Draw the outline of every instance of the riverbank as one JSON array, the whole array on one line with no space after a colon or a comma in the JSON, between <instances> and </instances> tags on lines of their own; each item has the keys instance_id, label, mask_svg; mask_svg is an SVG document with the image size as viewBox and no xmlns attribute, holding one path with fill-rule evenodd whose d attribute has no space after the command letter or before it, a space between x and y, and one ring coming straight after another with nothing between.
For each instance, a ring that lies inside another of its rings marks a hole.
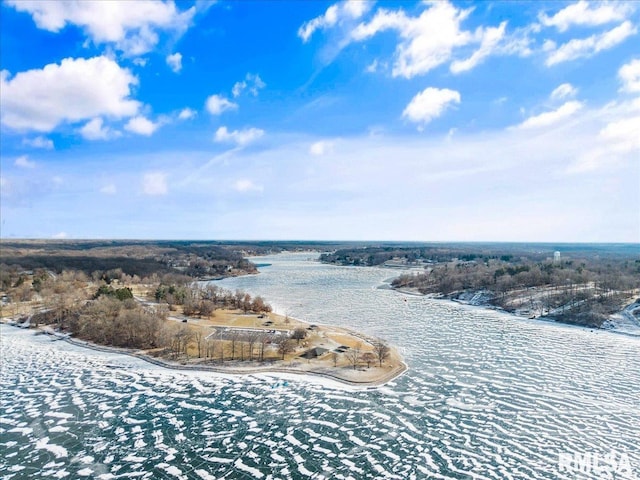
<instances>
[{"instance_id":1,"label":"riverbank","mask_svg":"<svg viewBox=\"0 0 640 480\"><path fill-rule=\"evenodd\" d=\"M619 312L609 315L608 319L599 327L560 320L549 314L539 315L526 308L516 309L512 311L502 308L491 303L491 297L482 291L460 292L450 295L439 293L422 294L418 289L405 287L399 288L389 286L390 289L404 295L417 296L453 302L458 304L503 312L522 319L535 320L573 326L588 329L597 329L634 337L640 337L640 304L638 300L627 305Z\"/></svg>"}]
</instances>

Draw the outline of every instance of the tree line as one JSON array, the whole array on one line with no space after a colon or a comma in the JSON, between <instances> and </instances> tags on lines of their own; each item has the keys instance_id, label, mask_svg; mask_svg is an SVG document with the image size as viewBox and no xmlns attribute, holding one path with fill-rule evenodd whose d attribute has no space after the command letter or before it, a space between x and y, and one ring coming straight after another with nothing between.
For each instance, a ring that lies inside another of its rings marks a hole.
<instances>
[{"instance_id":1,"label":"tree line","mask_svg":"<svg viewBox=\"0 0 640 480\"><path fill-rule=\"evenodd\" d=\"M629 297L640 288L640 259L588 258L578 258L569 260L538 262L520 257L509 261L494 259L483 261L458 261L432 265L422 273L402 275L392 281L393 288L413 288L425 294L436 293L453 296L461 292L482 291L490 294L493 303L508 310L512 309L514 294L530 298L530 309L537 312L539 316L552 313L557 320L599 327L609 314L618 311ZM543 288L545 293L537 293L531 289Z\"/></svg>"}]
</instances>

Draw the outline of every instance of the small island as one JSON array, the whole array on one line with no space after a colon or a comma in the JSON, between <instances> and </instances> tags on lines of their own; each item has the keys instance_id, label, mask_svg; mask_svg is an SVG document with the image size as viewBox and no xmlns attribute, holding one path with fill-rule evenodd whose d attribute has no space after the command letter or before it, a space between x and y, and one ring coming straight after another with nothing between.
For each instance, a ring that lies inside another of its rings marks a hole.
<instances>
[{"instance_id":1,"label":"small island","mask_svg":"<svg viewBox=\"0 0 640 480\"><path fill-rule=\"evenodd\" d=\"M405 371L406 366L396 349L385 342L342 327L325 325L312 325L286 315L275 314L265 299L239 291L232 292L201 280L215 274L217 278L233 275L257 273L256 266L242 257L235 246L216 246L207 251L207 245L129 244L118 242L109 245L86 242L63 242L54 248L50 242L25 242L3 248L2 283L2 321L46 333L83 347L132 355L167 368L211 371L230 374L244 374L276 372L320 376L351 385L376 386L388 382ZM118 265L119 267L101 270L94 267ZM55 258L55 270L51 268L51 257ZM33 268L26 270L19 261Z\"/></svg>"}]
</instances>

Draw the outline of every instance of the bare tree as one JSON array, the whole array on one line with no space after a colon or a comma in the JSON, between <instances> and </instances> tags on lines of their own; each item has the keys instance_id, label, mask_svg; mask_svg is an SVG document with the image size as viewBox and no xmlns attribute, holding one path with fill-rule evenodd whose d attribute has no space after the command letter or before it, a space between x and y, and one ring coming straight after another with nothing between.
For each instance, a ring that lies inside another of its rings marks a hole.
<instances>
[{"instance_id":1,"label":"bare tree","mask_svg":"<svg viewBox=\"0 0 640 480\"><path fill-rule=\"evenodd\" d=\"M170 346L173 352L175 359L181 354L185 354L188 358L188 347L193 338L193 332L190 328L185 325L181 325L174 328L173 334L170 338Z\"/></svg>"},{"instance_id":2,"label":"bare tree","mask_svg":"<svg viewBox=\"0 0 640 480\"><path fill-rule=\"evenodd\" d=\"M370 368L371 363L376 360L376 356L371 352L366 352L361 356L362 362L363 360L367 364L367 368Z\"/></svg>"},{"instance_id":3,"label":"bare tree","mask_svg":"<svg viewBox=\"0 0 640 480\"><path fill-rule=\"evenodd\" d=\"M247 338L247 342L249 346L249 360L253 362L253 355L254 347L255 343L259 341L261 333L257 332L253 332L249 334Z\"/></svg>"},{"instance_id":4,"label":"bare tree","mask_svg":"<svg viewBox=\"0 0 640 480\"><path fill-rule=\"evenodd\" d=\"M291 339L296 339L298 346L300 342L300 340L305 338L307 334L307 332L305 328L300 327L295 329L294 328L293 334L292 332Z\"/></svg>"},{"instance_id":5,"label":"bare tree","mask_svg":"<svg viewBox=\"0 0 640 480\"><path fill-rule=\"evenodd\" d=\"M199 312L200 316L205 317L210 317L214 315L215 309L215 304L210 300L202 300L200 303L199 308Z\"/></svg>"},{"instance_id":6,"label":"bare tree","mask_svg":"<svg viewBox=\"0 0 640 480\"><path fill-rule=\"evenodd\" d=\"M281 359L284 360L286 354L294 350L293 345L291 339L283 334L278 341L277 345L278 349L278 353L281 355Z\"/></svg>"},{"instance_id":7,"label":"bare tree","mask_svg":"<svg viewBox=\"0 0 640 480\"><path fill-rule=\"evenodd\" d=\"M208 358L213 358L213 357L215 353L215 341L214 339L210 337L206 337L205 340L205 357Z\"/></svg>"},{"instance_id":8,"label":"bare tree","mask_svg":"<svg viewBox=\"0 0 640 480\"><path fill-rule=\"evenodd\" d=\"M197 346L198 352L198 358L201 358L202 354L203 340L203 333L201 329L200 328L196 328L192 330L193 332L193 338Z\"/></svg>"},{"instance_id":9,"label":"bare tree","mask_svg":"<svg viewBox=\"0 0 640 480\"><path fill-rule=\"evenodd\" d=\"M230 337L231 343L231 360L235 360L236 343L238 342L239 338L239 333L235 330L231 333Z\"/></svg>"},{"instance_id":10,"label":"bare tree","mask_svg":"<svg viewBox=\"0 0 640 480\"><path fill-rule=\"evenodd\" d=\"M356 369L360 360L360 350L361 346L360 343L356 344L356 345L345 352L345 355L350 364L352 365L354 370Z\"/></svg>"},{"instance_id":11,"label":"bare tree","mask_svg":"<svg viewBox=\"0 0 640 480\"><path fill-rule=\"evenodd\" d=\"M259 338L260 348L260 354L259 359L262 363L264 360L264 354L266 345L270 342L270 336L266 334L262 334Z\"/></svg>"},{"instance_id":12,"label":"bare tree","mask_svg":"<svg viewBox=\"0 0 640 480\"><path fill-rule=\"evenodd\" d=\"M373 352L379 363L380 368L383 362L389 357L390 353L390 348L384 341L378 341L373 344L374 349Z\"/></svg>"},{"instance_id":13,"label":"bare tree","mask_svg":"<svg viewBox=\"0 0 640 480\"><path fill-rule=\"evenodd\" d=\"M244 313L246 314L252 307L252 302L251 297L248 293L246 294L245 294L241 301L241 307Z\"/></svg>"},{"instance_id":14,"label":"bare tree","mask_svg":"<svg viewBox=\"0 0 640 480\"><path fill-rule=\"evenodd\" d=\"M225 348L224 337L222 330L220 333L220 357L221 363L224 363Z\"/></svg>"}]
</instances>

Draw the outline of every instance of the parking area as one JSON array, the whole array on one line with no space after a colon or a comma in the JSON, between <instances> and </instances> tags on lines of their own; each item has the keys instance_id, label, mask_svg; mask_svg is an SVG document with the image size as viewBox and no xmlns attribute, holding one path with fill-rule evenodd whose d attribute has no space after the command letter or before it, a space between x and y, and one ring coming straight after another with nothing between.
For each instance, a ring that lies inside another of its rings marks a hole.
<instances>
[{"instance_id":1,"label":"parking area","mask_svg":"<svg viewBox=\"0 0 640 480\"><path fill-rule=\"evenodd\" d=\"M289 336L291 331L285 330L251 328L241 328L215 327L206 337L206 339L217 340L226 340L247 341L258 338L266 338L267 342L275 342L283 336Z\"/></svg>"}]
</instances>

